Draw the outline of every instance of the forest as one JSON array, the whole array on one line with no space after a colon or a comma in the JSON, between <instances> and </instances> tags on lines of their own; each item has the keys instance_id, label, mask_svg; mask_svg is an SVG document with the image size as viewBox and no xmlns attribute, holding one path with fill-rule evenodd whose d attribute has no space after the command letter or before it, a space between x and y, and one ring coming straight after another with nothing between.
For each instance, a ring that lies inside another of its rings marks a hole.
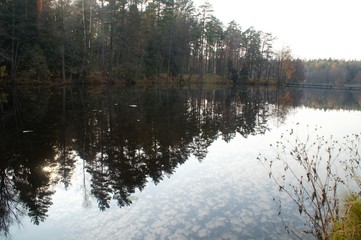
<instances>
[{"instance_id":1,"label":"forest","mask_svg":"<svg viewBox=\"0 0 361 240\"><path fill-rule=\"evenodd\" d=\"M120 83L134 84L140 82L158 83L168 81L182 83L192 80L201 80L213 76L223 81L229 80L239 83L276 83L308 81L315 82L330 82L340 84L350 83L356 84L361 82L361 61L314 60L308 61L292 58L291 48L274 49L275 35L251 28L243 29L237 22L223 23L213 14L212 5L207 2L197 8L191 0L0 0L0 82L33 84L56 83Z\"/></svg>"},{"instance_id":2,"label":"forest","mask_svg":"<svg viewBox=\"0 0 361 240\"><path fill-rule=\"evenodd\" d=\"M72 0L0 0L0 79L12 82L71 82L80 83L125 81L127 83L134 83L138 81L150 81L155 82L168 80L181 82L193 78L202 79L208 75L215 75L225 79L231 79L235 81L248 80L288 80L298 78L302 69L300 62L292 59L289 48L284 49L275 54L272 43L275 38L272 34L251 28L243 30L239 24L235 22L224 24L214 16L212 6L207 2L196 9L192 0Z\"/></svg>"}]
</instances>

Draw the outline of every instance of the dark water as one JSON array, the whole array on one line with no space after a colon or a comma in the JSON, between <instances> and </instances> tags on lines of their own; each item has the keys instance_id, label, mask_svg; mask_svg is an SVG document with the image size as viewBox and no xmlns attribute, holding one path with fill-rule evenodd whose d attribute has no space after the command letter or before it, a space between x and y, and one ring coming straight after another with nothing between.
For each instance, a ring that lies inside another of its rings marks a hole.
<instances>
[{"instance_id":1,"label":"dark water","mask_svg":"<svg viewBox=\"0 0 361 240\"><path fill-rule=\"evenodd\" d=\"M315 125L322 126L322 132L342 138L345 134L361 132L361 92L342 91L263 88L230 88L223 86L212 88L195 87L173 88L126 88L114 86L110 88L67 87L54 89L44 88L0 88L0 185L0 232L15 239L269 239L290 238L284 230L284 224L277 215L278 210L272 196L278 195L277 188L269 179L266 171L256 160L258 154L272 154L269 144L275 141L284 131L297 125L302 135L302 128ZM302 225L302 219L290 204L285 206L283 218L296 228Z\"/></svg>"}]
</instances>

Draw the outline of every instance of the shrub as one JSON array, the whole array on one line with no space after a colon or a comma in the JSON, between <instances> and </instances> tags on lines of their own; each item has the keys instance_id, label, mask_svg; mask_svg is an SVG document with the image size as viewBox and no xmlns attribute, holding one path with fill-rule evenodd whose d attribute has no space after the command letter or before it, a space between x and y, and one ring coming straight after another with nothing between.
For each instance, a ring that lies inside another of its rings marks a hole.
<instances>
[{"instance_id":1,"label":"shrub","mask_svg":"<svg viewBox=\"0 0 361 240\"><path fill-rule=\"evenodd\" d=\"M341 142L330 137L318 136L314 137L309 134L302 140L292 129L281 136L281 140L277 142L275 146L270 145L276 150L276 156L269 159L260 155L258 158L266 168L270 177L277 185L281 193L285 193L294 203L298 212L302 215L306 217L305 224L308 227L302 231L296 230L296 233L305 233L314 235L317 239L329 239L332 231L332 227L340 218L340 199L341 191L346 190L357 196L360 192L361 187L359 175L361 175L359 164L361 160L359 154L360 142L360 136L356 134L350 136L346 136ZM282 202L280 197L280 210L282 206ZM288 229L287 224L284 228ZM317 127L314 132L317 133Z\"/></svg>"}]
</instances>

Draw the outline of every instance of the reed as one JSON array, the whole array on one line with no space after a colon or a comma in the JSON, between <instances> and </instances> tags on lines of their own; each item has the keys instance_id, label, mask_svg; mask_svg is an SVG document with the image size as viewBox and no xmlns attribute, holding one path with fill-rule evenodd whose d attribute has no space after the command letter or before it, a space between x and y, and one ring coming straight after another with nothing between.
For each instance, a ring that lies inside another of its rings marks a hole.
<instances>
[{"instance_id":1,"label":"reed","mask_svg":"<svg viewBox=\"0 0 361 240\"><path fill-rule=\"evenodd\" d=\"M330 232L330 239L337 240L356 240L361 239L361 200L360 195L350 193L346 196L342 205L342 212L341 216L338 220L334 222Z\"/></svg>"}]
</instances>

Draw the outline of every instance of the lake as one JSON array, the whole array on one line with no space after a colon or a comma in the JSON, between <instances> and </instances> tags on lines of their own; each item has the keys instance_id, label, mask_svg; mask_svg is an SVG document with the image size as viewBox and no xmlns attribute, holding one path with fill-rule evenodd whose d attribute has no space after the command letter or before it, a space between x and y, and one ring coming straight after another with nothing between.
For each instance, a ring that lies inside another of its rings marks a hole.
<instances>
[{"instance_id":1,"label":"lake","mask_svg":"<svg viewBox=\"0 0 361 240\"><path fill-rule=\"evenodd\" d=\"M211 86L161 87L113 87L14 88L0 87L0 149L1 209L0 230L3 235L16 240L84 239L290 239L285 223L294 232L302 232L304 218L290 199L280 193L278 187L269 177L267 169L257 159L260 154L269 158L276 157L275 149L271 146L289 131L296 132L300 138L313 134L316 127L318 135L332 136L341 140L344 136L361 132L361 92L355 91L312 89ZM283 199L281 217L279 213L278 198Z\"/></svg>"}]
</instances>

